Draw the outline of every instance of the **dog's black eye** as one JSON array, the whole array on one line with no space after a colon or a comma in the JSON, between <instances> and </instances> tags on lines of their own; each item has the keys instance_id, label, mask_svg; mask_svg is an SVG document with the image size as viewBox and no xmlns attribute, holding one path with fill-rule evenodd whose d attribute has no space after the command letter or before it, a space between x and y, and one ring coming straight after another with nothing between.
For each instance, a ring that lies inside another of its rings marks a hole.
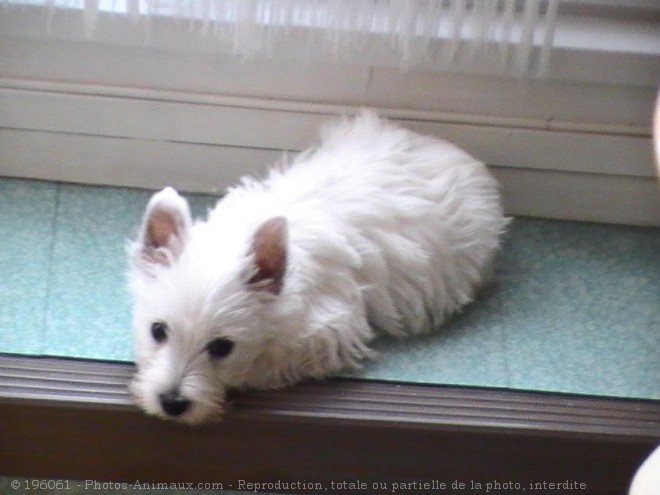
<instances>
[{"instance_id":1,"label":"dog's black eye","mask_svg":"<svg viewBox=\"0 0 660 495\"><path fill-rule=\"evenodd\" d=\"M233 349L234 344L231 340L224 338L216 338L209 343L206 348L209 354L212 358L221 358L226 356L230 354Z\"/></svg>"},{"instance_id":2,"label":"dog's black eye","mask_svg":"<svg viewBox=\"0 0 660 495\"><path fill-rule=\"evenodd\" d=\"M167 338L167 334L168 328L164 322L158 321L152 323L151 328L151 334L154 340L158 343L164 342Z\"/></svg>"}]
</instances>

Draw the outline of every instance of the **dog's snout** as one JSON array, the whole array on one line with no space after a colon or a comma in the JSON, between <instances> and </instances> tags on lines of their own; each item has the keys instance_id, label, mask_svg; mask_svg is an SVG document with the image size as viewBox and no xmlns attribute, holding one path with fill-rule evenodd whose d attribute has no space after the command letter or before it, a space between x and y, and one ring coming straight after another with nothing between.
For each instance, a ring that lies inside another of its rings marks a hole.
<instances>
[{"instance_id":1,"label":"dog's snout","mask_svg":"<svg viewBox=\"0 0 660 495\"><path fill-rule=\"evenodd\" d=\"M191 404L191 401L180 395L180 393L176 391L168 391L170 392L163 393L159 395L159 401L164 412L171 416L175 417L179 416L188 410Z\"/></svg>"}]
</instances>

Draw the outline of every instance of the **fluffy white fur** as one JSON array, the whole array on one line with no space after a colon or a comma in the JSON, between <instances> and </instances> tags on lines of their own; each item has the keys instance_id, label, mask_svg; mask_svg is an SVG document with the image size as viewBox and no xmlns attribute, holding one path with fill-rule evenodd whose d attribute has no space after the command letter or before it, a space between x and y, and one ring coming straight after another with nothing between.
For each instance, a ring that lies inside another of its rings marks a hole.
<instances>
[{"instance_id":1,"label":"fluffy white fur","mask_svg":"<svg viewBox=\"0 0 660 495\"><path fill-rule=\"evenodd\" d=\"M193 423L217 417L222 411L226 388L276 388L307 377L322 377L355 365L374 354L368 346L376 329L398 337L423 333L440 326L445 318L473 299L476 290L486 281L505 226L498 185L484 165L454 145L402 129L366 111L354 119L345 119L323 129L319 145L271 171L263 182L247 178L218 202L205 221L192 222L186 202L170 187L154 195L148 204L139 238L130 245L130 279L134 302L135 356L139 370L131 387L141 407L149 413ZM220 336L235 344L228 356L210 357L207 344ZM161 394L169 393L187 402L183 412L165 413ZM166 324L166 338L158 343L151 332L154 321ZM279 219L278 228L262 236L260 229L271 219Z\"/></svg>"}]
</instances>

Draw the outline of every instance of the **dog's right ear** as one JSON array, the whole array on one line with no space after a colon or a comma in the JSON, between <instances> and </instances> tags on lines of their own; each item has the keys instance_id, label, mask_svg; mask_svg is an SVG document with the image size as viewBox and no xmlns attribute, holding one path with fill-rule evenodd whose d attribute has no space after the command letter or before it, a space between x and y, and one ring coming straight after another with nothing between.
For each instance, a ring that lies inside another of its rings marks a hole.
<instances>
[{"instance_id":1,"label":"dog's right ear","mask_svg":"<svg viewBox=\"0 0 660 495\"><path fill-rule=\"evenodd\" d=\"M168 266L178 259L182 252L188 237L192 221L189 207L187 201L182 197L171 187L168 187L153 195L146 208L139 236L132 253L134 266L148 269L154 265L161 265Z\"/></svg>"}]
</instances>

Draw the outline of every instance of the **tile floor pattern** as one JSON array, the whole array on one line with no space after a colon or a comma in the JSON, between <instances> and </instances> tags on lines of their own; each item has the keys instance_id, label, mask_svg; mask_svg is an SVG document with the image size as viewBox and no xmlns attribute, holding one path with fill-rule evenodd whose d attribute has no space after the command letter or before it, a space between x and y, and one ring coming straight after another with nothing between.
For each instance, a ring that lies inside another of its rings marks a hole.
<instances>
[{"instance_id":1,"label":"tile floor pattern","mask_svg":"<svg viewBox=\"0 0 660 495\"><path fill-rule=\"evenodd\" d=\"M660 399L660 229L516 218L510 230L499 263L496 284L435 334L404 341L380 338L375 344L381 358L348 375L369 379L521 389L623 397ZM128 189L85 186L13 179L0 179L0 352L126 361L132 360L129 301L125 278L126 267L125 244L135 233L150 192ZM191 196L194 214L200 216L216 201L213 197Z\"/></svg>"}]
</instances>

